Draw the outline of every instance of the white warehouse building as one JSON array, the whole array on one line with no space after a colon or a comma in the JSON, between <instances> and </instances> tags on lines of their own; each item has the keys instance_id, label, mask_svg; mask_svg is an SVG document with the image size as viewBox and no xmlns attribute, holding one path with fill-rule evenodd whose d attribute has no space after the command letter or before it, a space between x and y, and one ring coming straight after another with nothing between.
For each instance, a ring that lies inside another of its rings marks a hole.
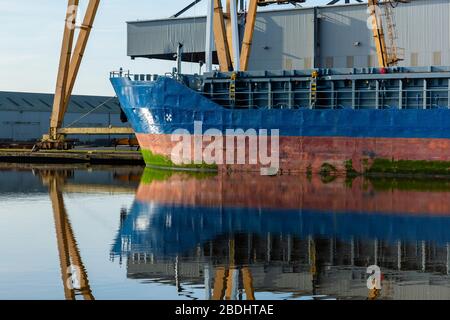
<instances>
[{"instance_id":1,"label":"white warehouse building","mask_svg":"<svg viewBox=\"0 0 450 320\"><path fill-rule=\"evenodd\" d=\"M258 12L249 66L249 70L280 70L322 68L342 68L377 67L378 63L372 29L368 27L369 16L367 2L354 4L342 4L318 7L293 8L288 10L262 11ZM392 12L394 13L398 48L404 49L403 60L399 66L450 66L450 0L414 0L409 3L400 3ZM128 22L128 54L132 59L145 58L173 60L179 43L183 44L183 60L191 62L204 61L206 17L175 18ZM245 28L241 27L241 39Z\"/></svg>"}]
</instances>

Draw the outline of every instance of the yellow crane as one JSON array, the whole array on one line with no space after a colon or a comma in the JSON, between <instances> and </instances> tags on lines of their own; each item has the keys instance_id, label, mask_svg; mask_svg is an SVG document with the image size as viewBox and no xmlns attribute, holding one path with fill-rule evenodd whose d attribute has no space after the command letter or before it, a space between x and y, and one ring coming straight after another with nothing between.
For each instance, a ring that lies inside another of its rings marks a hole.
<instances>
[{"instance_id":1,"label":"yellow crane","mask_svg":"<svg viewBox=\"0 0 450 320\"><path fill-rule=\"evenodd\" d=\"M135 134L130 128L72 128L64 129L62 128L64 117L66 113L78 73L91 32L96 15L100 4L100 0L89 0L82 24L78 27L76 26L76 19L78 14L79 0L68 0L64 31L63 36L57 79L54 99L50 123L49 134L44 136L38 147L42 149L66 149L69 147L65 140L65 135L82 134L108 135L115 134ZM73 48L75 31L78 28L79 32L75 46Z\"/></svg>"}]
</instances>

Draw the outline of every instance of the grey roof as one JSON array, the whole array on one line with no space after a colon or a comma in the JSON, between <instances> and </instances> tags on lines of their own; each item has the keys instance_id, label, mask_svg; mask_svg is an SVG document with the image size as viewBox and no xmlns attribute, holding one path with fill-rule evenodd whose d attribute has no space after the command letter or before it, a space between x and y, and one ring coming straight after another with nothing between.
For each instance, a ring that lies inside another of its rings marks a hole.
<instances>
[{"instance_id":1,"label":"grey roof","mask_svg":"<svg viewBox=\"0 0 450 320\"><path fill-rule=\"evenodd\" d=\"M51 112L52 109L54 94L33 93L11 92L6 92L0 91L0 111L13 111L36 112ZM90 112L94 109L93 113L120 113L120 105L116 97L99 96L73 95L68 109L68 113L85 113ZM103 103L103 105L97 109L96 108Z\"/></svg>"}]
</instances>

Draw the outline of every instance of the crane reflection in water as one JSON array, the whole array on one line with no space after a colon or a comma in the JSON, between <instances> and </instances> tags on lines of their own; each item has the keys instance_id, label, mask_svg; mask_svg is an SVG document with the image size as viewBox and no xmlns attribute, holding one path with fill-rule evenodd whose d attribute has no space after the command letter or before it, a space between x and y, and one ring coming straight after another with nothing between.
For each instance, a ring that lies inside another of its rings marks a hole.
<instances>
[{"instance_id":1,"label":"crane reflection in water","mask_svg":"<svg viewBox=\"0 0 450 320\"><path fill-rule=\"evenodd\" d=\"M108 185L102 184L97 181L80 183L74 183L73 178L74 174L74 170L81 170L76 166L63 167L48 169L47 167L43 168L33 168L33 174L39 177L43 185L47 187L52 206L60 267L61 278L64 290L64 296L66 300L75 300L80 297L86 300L95 300L89 281L88 274L82 258L67 210L64 201L64 193L100 194L98 193L113 194L134 194L136 185L140 178L141 170L135 168L128 170L113 170L111 174L112 179L117 182ZM100 172L104 172L108 169L102 168L98 168Z\"/></svg>"},{"instance_id":2,"label":"crane reflection in water","mask_svg":"<svg viewBox=\"0 0 450 320\"><path fill-rule=\"evenodd\" d=\"M94 300L94 296L90 287L89 281L86 269L83 262L67 211L64 203L63 192L67 171L41 171L40 174L43 183L48 186L54 217L61 274L65 298L67 300L76 300L77 296L81 296L86 300Z\"/></svg>"},{"instance_id":3,"label":"crane reflection in water","mask_svg":"<svg viewBox=\"0 0 450 320\"><path fill-rule=\"evenodd\" d=\"M355 179L289 176L271 177L220 174L216 175L179 173L146 169L130 211L121 213L121 225L112 249L112 256L126 261L128 278L173 285L181 296L198 299L193 293L194 288L205 288L204 299L233 300L272 297L288 299L394 299L450 297L450 262L449 258L450 228L450 183L446 181L404 180L365 179L361 177ZM367 268L373 265L381 267L381 290L367 288Z\"/></svg>"}]
</instances>

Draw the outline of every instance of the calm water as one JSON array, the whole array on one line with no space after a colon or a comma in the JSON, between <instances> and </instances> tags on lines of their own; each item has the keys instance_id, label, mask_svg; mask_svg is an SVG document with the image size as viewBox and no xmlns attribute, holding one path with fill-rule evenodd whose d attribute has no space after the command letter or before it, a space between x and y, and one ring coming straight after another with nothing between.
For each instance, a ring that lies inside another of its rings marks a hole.
<instances>
[{"instance_id":1,"label":"calm water","mask_svg":"<svg viewBox=\"0 0 450 320\"><path fill-rule=\"evenodd\" d=\"M406 180L322 179L318 177L254 177L247 175L217 176L167 172L132 168L64 168L22 167L0 169L0 299L292 299L450 299L450 181ZM381 269L381 291L367 289L367 266L376 265Z\"/></svg>"}]
</instances>

